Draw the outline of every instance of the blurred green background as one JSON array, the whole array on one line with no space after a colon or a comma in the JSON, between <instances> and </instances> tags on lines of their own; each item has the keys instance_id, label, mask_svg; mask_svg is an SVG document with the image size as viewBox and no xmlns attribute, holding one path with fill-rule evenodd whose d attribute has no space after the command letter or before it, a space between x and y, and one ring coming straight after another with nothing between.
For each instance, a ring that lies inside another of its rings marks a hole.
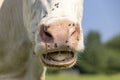
<instances>
[{"instance_id":1,"label":"blurred green background","mask_svg":"<svg viewBox=\"0 0 120 80\"><path fill-rule=\"evenodd\" d=\"M85 49L84 52L80 53L78 53L78 60L75 66L69 69L59 70L48 70L46 80L120 80L120 0L84 0L84 11L82 25L83 30L84 34Z\"/></svg>"},{"instance_id":2,"label":"blurred green background","mask_svg":"<svg viewBox=\"0 0 120 80\"><path fill-rule=\"evenodd\" d=\"M120 80L120 36L119 34L115 36L106 42L104 44L101 40L101 37L99 33L95 31L90 31L86 37L85 38L85 45L86 47L84 52L80 53L78 53L78 60L76 64L76 65L69 69L57 70L58 69L54 70L48 70L47 75L47 80Z\"/></svg>"}]
</instances>

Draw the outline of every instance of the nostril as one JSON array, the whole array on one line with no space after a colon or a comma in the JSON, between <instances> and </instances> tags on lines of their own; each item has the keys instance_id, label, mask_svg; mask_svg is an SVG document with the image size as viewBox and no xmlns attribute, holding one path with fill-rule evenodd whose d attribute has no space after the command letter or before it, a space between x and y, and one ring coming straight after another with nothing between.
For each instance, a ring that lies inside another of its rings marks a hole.
<instances>
[{"instance_id":1,"label":"nostril","mask_svg":"<svg viewBox=\"0 0 120 80\"><path fill-rule=\"evenodd\" d=\"M75 34L76 32L76 30L72 32L71 36Z\"/></svg>"},{"instance_id":2,"label":"nostril","mask_svg":"<svg viewBox=\"0 0 120 80\"><path fill-rule=\"evenodd\" d=\"M48 26L42 25L40 30L40 34L41 38L44 42L48 43L53 41L53 36L48 32L46 27Z\"/></svg>"},{"instance_id":3,"label":"nostril","mask_svg":"<svg viewBox=\"0 0 120 80\"><path fill-rule=\"evenodd\" d=\"M52 35L50 33L46 32L44 32L46 37L52 38Z\"/></svg>"},{"instance_id":4,"label":"nostril","mask_svg":"<svg viewBox=\"0 0 120 80\"><path fill-rule=\"evenodd\" d=\"M70 31L70 36L73 36L76 32L77 31L75 27L73 28L71 28Z\"/></svg>"}]
</instances>

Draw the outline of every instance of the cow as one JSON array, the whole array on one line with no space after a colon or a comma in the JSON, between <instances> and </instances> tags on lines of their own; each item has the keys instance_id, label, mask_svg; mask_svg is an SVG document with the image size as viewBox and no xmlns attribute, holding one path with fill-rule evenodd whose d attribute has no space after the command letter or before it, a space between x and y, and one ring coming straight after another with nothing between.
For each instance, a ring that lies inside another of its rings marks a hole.
<instances>
[{"instance_id":1,"label":"cow","mask_svg":"<svg viewBox=\"0 0 120 80\"><path fill-rule=\"evenodd\" d=\"M81 52L84 48L83 35L81 24L83 12L83 0L0 0L0 80L45 80L45 73L47 68L51 67L60 69L61 68L68 68L73 66L76 62L77 56L77 52Z\"/></svg>"}]
</instances>

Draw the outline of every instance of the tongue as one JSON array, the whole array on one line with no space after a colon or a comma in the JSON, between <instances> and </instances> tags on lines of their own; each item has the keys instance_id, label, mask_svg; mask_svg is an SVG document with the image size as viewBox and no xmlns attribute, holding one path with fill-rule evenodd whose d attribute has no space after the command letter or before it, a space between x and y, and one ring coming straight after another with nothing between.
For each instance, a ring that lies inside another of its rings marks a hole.
<instances>
[{"instance_id":1,"label":"tongue","mask_svg":"<svg viewBox=\"0 0 120 80\"><path fill-rule=\"evenodd\" d=\"M61 52L63 53L59 52L55 52L57 53L50 53L49 56L50 57L54 60L57 61L64 61L64 60L69 58L73 56L68 52L63 52L65 53Z\"/></svg>"}]
</instances>

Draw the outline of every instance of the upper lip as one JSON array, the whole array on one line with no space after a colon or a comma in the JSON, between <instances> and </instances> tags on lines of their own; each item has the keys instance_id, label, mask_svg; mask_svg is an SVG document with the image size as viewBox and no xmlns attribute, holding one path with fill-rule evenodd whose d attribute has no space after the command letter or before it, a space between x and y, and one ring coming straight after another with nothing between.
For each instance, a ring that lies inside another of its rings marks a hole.
<instances>
[{"instance_id":1,"label":"upper lip","mask_svg":"<svg viewBox=\"0 0 120 80\"><path fill-rule=\"evenodd\" d=\"M68 51L75 52L74 50L66 48L62 49L64 48L59 49L55 48L57 49L47 49L44 53L44 54L51 53L58 52L61 51L59 52L65 51L67 51L70 52Z\"/></svg>"}]
</instances>

